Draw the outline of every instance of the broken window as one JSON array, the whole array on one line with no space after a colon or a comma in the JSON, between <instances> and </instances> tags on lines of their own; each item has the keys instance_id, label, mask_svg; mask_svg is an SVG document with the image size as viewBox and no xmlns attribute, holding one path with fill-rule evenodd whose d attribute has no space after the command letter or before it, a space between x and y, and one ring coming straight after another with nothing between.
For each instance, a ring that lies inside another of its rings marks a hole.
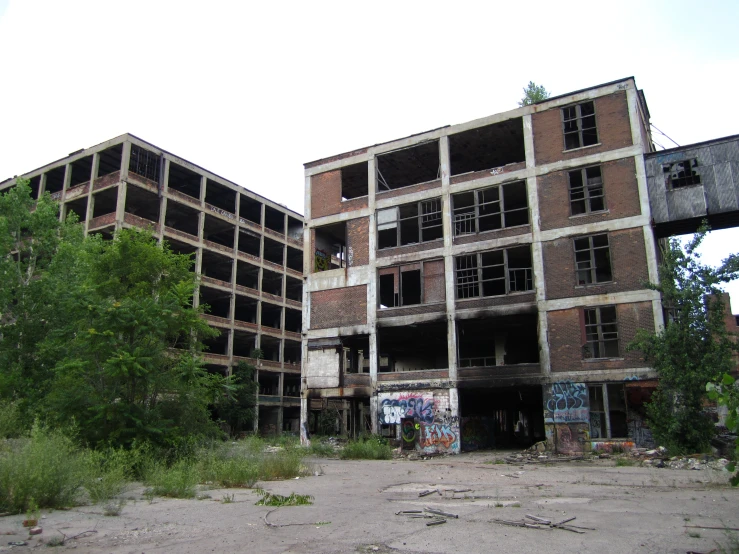
<instances>
[{"instance_id":1,"label":"broken window","mask_svg":"<svg viewBox=\"0 0 739 554\"><path fill-rule=\"evenodd\" d=\"M380 308L403 306L444 301L445 297L444 284L444 271L443 260L434 260L421 263L417 263L400 266L379 269L379 286Z\"/></svg>"},{"instance_id":2,"label":"broken window","mask_svg":"<svg viewBox=\"0 0 739 554\"><path fill-rule=\"evenodd\" d=\"M449 144L451 176L488 169L525 161L525 153L522 118L516 118L454 134L449 136Z\"/></svg>"},{"instance_id":3,"label":"broken window","mask_svg":"<svg viewBox=\"0 0 739 554\"><path fill-rule=\"evenodd\" d=\"M102 151L99 154L99 161L97 175L99 177L120 171L121 167L122 151L122 144L118 144Z\"/></svg>"},{"instance_id":4,"label":"broken window","mask_svg":"<svg viewBox=\"0 0 739 554\"><path fill-rule=\"evenodd\" d=\"M525 224L529 223L527 196L525 182L522 181L453 195L454 217L454 230L455 236L472 234Z\"/></svg>"},{"instance_id":5,"label":"broken window","mask_svg":"<svg viewBox=\"0 0 739 554\"><path fill-rule=\"evenodd\" d=\"M236 199L237 195L236 191L211 179L206 179L205 202L211 206L218 208L217 212L228 217L235 212ZM220 210L228 211L228 214L223 214Z\"/></svg>"},{"instance_id":6,"label":"broken window","mask_svg":"<svg viewBox=\"0 0 739 554\"><path fill-rule=\"evenodd\" d=\"M524 292L533 290L533 276L530 247L524 246L508 249L491 251L455 257L455 270L457 299L505 295L516 292Z\"/></svg>"},{"instance_id":7,"label":"broken window","mask_svg":"<svg viewBox=\"0 0 739 554\"><path fill-rule=\"evenodd\" d=\"M363 162L347 166L341 168L341 191L342 201L369 195L368 194L368 162Z\"/></svg>"},{"instance_id":8,"label":"broken window","mask_svg":"<svg viewBox=\"0 0 739 554\"><path fill-rule=\"evenodd\" d=\"M612 273L609 244L608 238L607 234L603 234L580 238L574 240L577 281L578 285L583 285L604 282L612 281Z\"/></svg>"},{"instance_id":9,"label":"broken window","mask_svg":"<svg viewBox=\"0 0 739 554\"><path fill-rule=\"evenodd\" d=\"M539 362L538 324L536 315L514 315L514 316L479 318L456 321L459 367L488 367Z\"/></svg>"},{"instance_id":10,"label":"broken window","mask_svg":"<svg viewBox=\"0 0 739 554\"><path fill-rule=\"evenodd\" d=\"M603 439L628 438L627 413L627 407L625 395L625 388L623 383L616 383L612 384L605 384L589 385L590 439Z\"/></svg>"},{"instance_id":11,"label":"broken window","mask_svg":"<svg viewBox=\"0 0 739 554\"><path fill-rule=\"evenodd\" d=\"M66 166L60 166L50 170L46 174L46 178L45 191L53 195L53 194L61 192L63 189L66 171Z\"/></svg>"},{"instance_id":12,"label":"broken window","mask_svg":"<svg viewBox=\"0 0 739 554\"><path fill-rule=\"evenodd\" d=\"M598 143L594 103L591 101L563 108L562 113L565 144L565 150L568 150L593 145Z\"/></svg>"},{"instance_id":13,"label":"broken window","mask_svg":"<svg viewBox=\"0 0 739 554\"><path fill-rule=\"evenodd\" d=\"M90 181L92 170L92 156L87 156L71 163L71 174L69 188L71 188Z\"/></svg>"},{"instance_id":14,"label":"broken window","mask_svg":"<svg viewBox=\"0 0 739 554\"><path fill-rule=\"evenodd\" d=\"M448 332L446 320L437 322L421 323L391 327L379 327L377 332L378 342L379 371L383 373L421 370L444 369L448 368Z\"/></svg>"},{"instance_id":15,"label":"broken window","mask_svg":"<svg viewBox=\"0 0 739 554\"><path fill-rule=\"evenodd\" d=\"M138 216L154 223L159 222L160 200L158 195L134 185L128 185L125 198L125 212Z\"/></svg>"},{"instance_id":16,"label":"broken window","mask_svg":"<svg viewBox=\"0 0 739 554\"><path fill-rule=\"evenodd\" d=\"M179 165L170 161L168 175L168 189L188 196L199 202L201 194L202 179L201 175L185 167Z\"/></svg>"},{"instance_id":17,"label":"broken window","mask_svg":"<svg viewBox=\"0 0 739 554\"><path fill-rule=\"evenodd\" d=\"M571 210L571 215L577 215L601 211L605 210L604 190L600 166L593 166L572 171L568 173Z\"/></svg>"},{"instance_id":18,"label":"broken window","mask_svg":"<svg viewBox=\"0 0 739 554\"><path fill-rule=\"evenodd\" d=\"M378 231L378 249L418 243L439 239L443 238L443 230L441 204L441 198L431 199L377 211Z\"/></svg>"},{"instance_id":19,"label":"broken window","mask_svg":"<svg viewBox=\"0 0 739 554\"><path fill-rule=\"evenodd\" d=\"M665 175L665 182L667 187L673 189L692 185L701 184L700 176L695 170L698 166L697 159L694 158L671 164L663 164L663 171Z\"/></svg>"},{"instance_id":20,"label":"broken window","mask_svg":"<svg viewBox=\"0 0 739 554\"><path fill-rule=\"evenodd\" d=\"M612 358L618 357L619 352L617 322L615 306L605 306L607 307L589 308L583 310L583 330L584 334L583 359Z\"/></svg>"},{"instance_id":21,"label":"broken window","mask_svg":"<svg viewBox=\"0 0 739 554\"><path fill-rule=\"evenodd\" d=\"M346 267L346 222L337 223L314 228L315 238L315 246L313 270L317 272Z\"/></svg>"},{"instance_id":22,"label":"broken window","mask_svg":"<svg viewBox=\"0 0 739 554\"><path fill-rule=\"evenodd\" d=\"M152 181L158 182L160 173L160 156L135 144L132 144L129 162L129 171Z\"/></svg>"},{"instance_id":23,"label":"broken window","mask_svg":"<svg viewBox=\"0 0 739 554\"><path fill-rule=\"evenodd\" d=\"M390 190L435 180L440 179L441 171L439 160L439 140L433 140L376 156L377 183L378 191Z\"/></svg>"}]
</instances>

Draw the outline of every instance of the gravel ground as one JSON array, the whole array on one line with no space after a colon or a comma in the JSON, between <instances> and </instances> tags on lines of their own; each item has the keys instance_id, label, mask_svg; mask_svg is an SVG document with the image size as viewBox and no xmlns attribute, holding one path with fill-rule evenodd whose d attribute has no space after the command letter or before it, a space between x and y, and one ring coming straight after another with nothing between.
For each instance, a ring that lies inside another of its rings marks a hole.
<instances>
[{"instance_id":1,"label":"gravel ground","mask_svg":"<svg viewBox=\"0 0 739 554\"><path fill-rule=\"evenodd\" d=\"M630 552L739 552L739 533L725 530L739 525L739 489L728 486L726 471L657 469L652 467L617 467L614 459L550 463L500 464L506 453L484 452L424 460L358 461L314 459L316 476L287 481L260 483L269 492L287 495L293 492L314 496L313 505L275 508L254 505L259 495L247 489L220 489L204 491L209 497L200 500L144 499L142 487L135 487L123 494L127 499L120 516L104 516L100 505L44 513L40 523L44 532L31 538L22 526L23 515L0 518L0 551L12 550L18 552L45 547L53 539L66 537L66 542L53 551L136 553L171 552L201 554L207 552L311 553L396 552L404 553L493 552L523 553ZM541 529L504 526L493 520L520 521L528 514L556 522L573 517L581 533L551 528ZM460 516L429 527L425 524L435 520L396 513L430 508ZM27 546L9 546L13 542L26 542Z\"/></svg>"}]
</instances>

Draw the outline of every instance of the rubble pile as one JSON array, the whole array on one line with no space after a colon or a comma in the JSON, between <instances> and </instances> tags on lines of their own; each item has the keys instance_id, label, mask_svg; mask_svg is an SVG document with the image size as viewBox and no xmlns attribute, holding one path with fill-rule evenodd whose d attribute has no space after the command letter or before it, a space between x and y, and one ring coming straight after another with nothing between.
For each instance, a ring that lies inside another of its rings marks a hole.
<instances>
[{"instance_id":1,"label":"rubble pile","mask_svg":"<svg viewBox=\"0 0 739 554\"><path fill-rule=\"evenodd\" d=\"M698 470L711 469L720 471L725 469L729 462L727 458L717 458L710 455L700 454L696 454L688 456L675 456L671 457L667 456L667 449L663 447L649 450L644 448L634 448L631 452L631 456L640 459L643 465L661 468Z\"/></svg>"}]
</instances>

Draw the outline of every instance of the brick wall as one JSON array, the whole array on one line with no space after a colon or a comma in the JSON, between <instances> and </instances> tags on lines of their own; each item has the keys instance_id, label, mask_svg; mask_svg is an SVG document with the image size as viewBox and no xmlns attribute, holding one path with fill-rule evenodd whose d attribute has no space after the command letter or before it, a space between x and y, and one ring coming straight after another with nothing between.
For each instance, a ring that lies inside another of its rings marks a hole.
<instances>
[{"instance_id":1,"label":"brick wall","mask_svg":"<svg viewBox=\"0 0 739 554\"><path fill-rule=\"evenodd\" d=\"M347 221L347 244L349 267L361 266L369 264L369 217L364 217Z\"/></svg>"},{"instance_id":2,"label":"brick wall","mask_svg":"<svg viewBox=\"0 0 739 554\"><path fill-rule=\"evenodd\" d=\"M442 302L445 301L444 259L424 262L423 269L424 303Z\"/></svg>"},{"instance_id":3,"label":"brick wall","mask_svg":"<svg viewBox=\"0 0 739 554\"><path fill-rule=\"evenodd\" d=\"M310 329L317 329L366 324L367 320L367 285L348 287L311 292Z\"/></svg>"},{"instance_id":4,"label":"brick wall","mask_svg":"<svg viewBox=\"0 0 739 554\"><path fill-rule=\"evenodd\" d=\"M525 169L527 163L523 162L516 162L518 163L513 163L497 168L495 172L491 171L492 168L480 171L462 174L457 176L451 177L450 182L452 185L490 176L491 174L498 175L506 173L510 173Z\"/></svg>"},{"instance_id":5,"label":"brick wall","mask_svg":"<svg viewBox=\"0 0 739 554\"><path fill-rule=\"evenodd\" d=\"M606 212L570 217L569 186L568 173L573 170L554 172L537 178L538 186L541 230L546 230L640 215L641 211L634 161L632 157L601 164L601 172L604 188Z\"/></svg>"},{"instance_id":6,"label":"brick wall","mask_svg":"<svg viewBox=\"0 0 739 554\"><path fill-rule=\"evenodd\" d=\"M640 352L626 352L626 347L635 337L637 328L643 328L654 331L652 305L650 302L620 304L616 307L620 359L604 360L582 360L582 340L583 334L581 328L580 309L576 308L547 312L551 368L552 372L621 369L633 367L641 367L645 365Z\"/></svg>"},{"instance_id":7,"label":"brick wall","mask_svg":"<svg viewBox=\"0 0 739 554\"><path fill-rule=\"evenodd\" d=\"M335 170L311 176L311 217L316 218L336 214L341 212L341 170Z\"/></svg>"},{"instance_id":8,"label":"brick wall","mask_svg":"<svg viewBox=\"0 0 739 554\"><path fill-rule=\"evenodd\" d=\"M592 295L643 289L648 279L648 273L643 231L640 227L608 233L611 262L612 282L578 286L576 279L573 237L568 237L542 243L546 286L546 298L551 299Z\"/></svg>"},{"instance_id":9,"label":"brick wall","mask_svg":"<svg viewBox=\"0 0 739 554\"><path fill-rule=\"evenodd\" d=\"M379 200L400 196L441 187L441 180L437 179L438 180L431 181L390 190L380 190L377 192L376 199Z\"/></svg>"},{"instance_id":10,"label":"brick wall","mask_svg":"<svg viewBox=\"0 0 739 554\"><path fill-rule=\"evenodd\" d=\"M534 140L535 160L537 165L574 158L620 148L632 145L632 141L626 94L624 90L613 94L594 99L597 131L600 145L564 152L564 144L561 109L556 108L533 114L532 121Z\"/></svg>"},{"instance_id":11,"label":"brick wall","mask_svg":"<svg viewBox=\"0 0 739 554\"><path fill-rule=\"evenodd\" d=\"M380 249L377 250L377 258L381 258L393 256L401 254L406 254L424 251L443 247L443 239L436 239L431 241L406 245L407 246L402 246Z\"/></svg>"}]
</instances>

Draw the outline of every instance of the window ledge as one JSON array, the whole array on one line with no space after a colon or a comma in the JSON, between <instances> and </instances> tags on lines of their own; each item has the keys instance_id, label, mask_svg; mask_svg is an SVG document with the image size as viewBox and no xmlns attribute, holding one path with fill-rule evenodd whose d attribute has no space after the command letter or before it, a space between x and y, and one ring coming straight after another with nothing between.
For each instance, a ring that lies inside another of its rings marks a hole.
<instances>
[{"instance_id":1,"label":"window ledge","mask_svg":"<svg viewBox=\"0 0 739 554\"><path fill-rule=\"evenodd\" d=\"M596 215L606 215L610 214L610 210L608 209L604 209L606 210L592 211L581 214L578 214L569 216L569 219L577 219L589 216Z\"/></svg>"},{"instance_id":2,"label":"window ledge","mask_svg":"<svg viewBox=\"0 0 739 554\"><path fill-rule=\"evenodd\" d=\"M606 358L594 358L582 359L581 362L584 363L594 363L608 361L623 361L626 359L622 357L608 357Z\"/></svg>"},{"instance_id":3,"label":"window ledge","mask_svg":"<svg viewBox=\"0 0 739 554\"><path fill-rule=\"evenodd\" d=\"M584 150L597 147L602 145L602 143L598 142L598 143L586 146L570 149L563 150L562 153L566 153L579 151L580 150Z\"/></svg>"},{"instance_id":4,"label":"window ledge","mask_svg":"<svg viewBox=\"0 0 739 554\"><path fill-rule=\"evenodd\" d=\"M453 238L455 239L463 237L476 236L490 233L494 233L506 230L527 227L531 226L531 222L528 222L524 224L502 227L498 229L494 229L476 232L455 234L454 233Z\"/></svg>"},{"instance_id":5,"label":"window ledge","mask_svg":"<svg viewBox=\"0 0 739 554\"><path fill-rule=\"evenodd\" d=\"M591 283L580 285L575 285L575 289L585 289L604 285L608 285L619 284L615 281L602 281L604 282Z\"/></svg>"},{"instance_id":6,"label":"window ledge","mask_svg":"<svg viewBox=\"0 0 739 554\"><path fill-rule=\"evenodd\" d=\"M445 301L438 302L430 302L413 304L409 304L398 306L390 306L384 307L378 306L377 311L389 311L401 309L405 308L409 308L422 306L426 306L445 305Z\"/></svg>"},{"instance_id":7,"label":"window ledge","mask_svg":"<svg viewBox=\"0 0 739 554\"><path fill-rule=\"evenodd\" d=\"M444 238L437 238L439 239L434 239L426 241L419 242L406 244L397 246L377 248L378 253L380 251L384 252L393 250L394 249L401 249L410 247L414 247L419 245L430 244L437 242L443 245Z\"/></svg>"}]
</instances>

